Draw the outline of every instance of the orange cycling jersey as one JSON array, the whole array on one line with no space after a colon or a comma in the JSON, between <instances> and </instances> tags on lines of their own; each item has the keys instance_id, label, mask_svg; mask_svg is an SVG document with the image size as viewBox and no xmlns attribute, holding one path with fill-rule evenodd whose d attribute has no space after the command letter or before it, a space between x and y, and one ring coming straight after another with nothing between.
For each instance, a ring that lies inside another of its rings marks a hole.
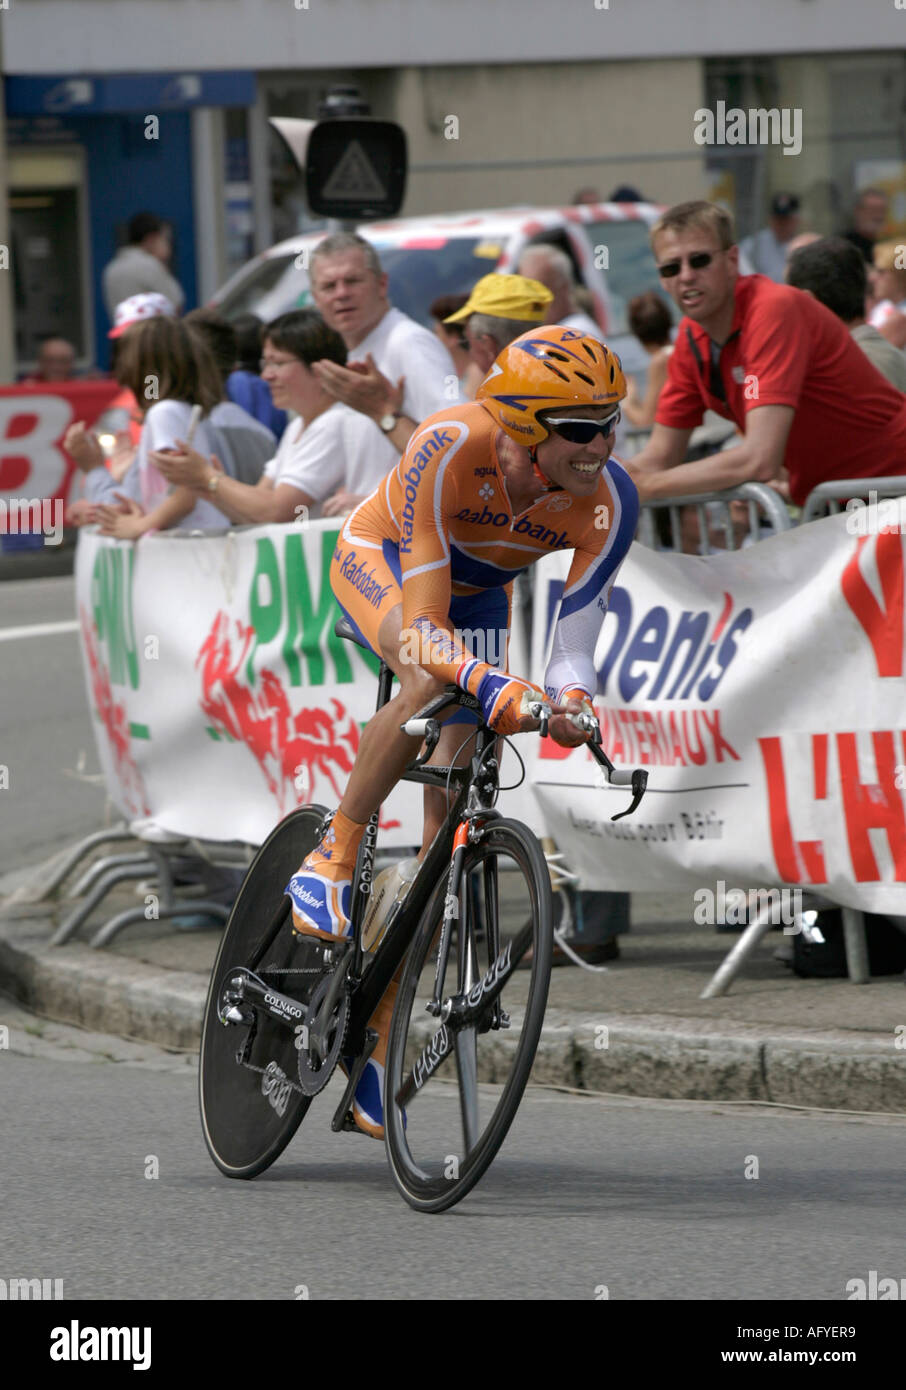
<instances>
[{"instance_id":1,"label":"orange cycling jersey","mask_svg":"<svg viewBox=\"0 0 906 1390\"><path fill-rule=\"evenodd\" d=\"M394 605L402 601L402 626L424 636L419 662L435 677L471 690L480 661L457 637L450 624L467 607L491 603L490 591L509 593L514 578L546 554L570 548L575 551L563 592L545 684L548 697L558 701L567 689L595 694L594 648L618 567L630 545L638 517L638 493L632 481L616 459L607 460L594 493L582 499L553 486L517 516L512 509L496 445L498 426L481 403L470 403L433 414L416 431L398 465L345 521L334 555L330 580L340 603L376 651L379 624Z\"/></svg>"}]
</instances>

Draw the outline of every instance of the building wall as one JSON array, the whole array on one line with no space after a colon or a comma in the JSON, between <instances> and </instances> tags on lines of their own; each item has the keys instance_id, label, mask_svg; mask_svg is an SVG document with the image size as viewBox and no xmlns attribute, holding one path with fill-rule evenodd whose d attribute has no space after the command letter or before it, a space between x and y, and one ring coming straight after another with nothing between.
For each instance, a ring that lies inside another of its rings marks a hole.
<instances>
[{"instance_id":1,"label":"building wall","mask_svg":"<svg viewBox=\"0 0 906 1390\"><path fill-rule=\"evenodd\" d=\"M14 0L4 13L7 71L17 73L194 68L235 68L239 62L258 71L280 66L313 69L338 65L390 67L439 63L468 64L576 61L660 57L695 58L721 54L880 50L904 46L906 15L892 0L870 6L847 0L626 0L565 0L557 5L533 0L89 0Z\"/></svg>"},{"instance_id":2,"label":"building wall","mask_svg":"<svg viewBox=\"0 0 906 1390\"><path fill-rule=\"evenodd\" d=\"M706 189L703 150L692 141L693 114L703 100L701 63L696 59L665 61L495 66L408 68L401 71L380 113L403 124L409 141L410 172L406 213L525 204L568 204L579 185L595 185L605 197L617 184L632 184L652 201L670 202L701 195Z\"/></svg>"}]
</instances>

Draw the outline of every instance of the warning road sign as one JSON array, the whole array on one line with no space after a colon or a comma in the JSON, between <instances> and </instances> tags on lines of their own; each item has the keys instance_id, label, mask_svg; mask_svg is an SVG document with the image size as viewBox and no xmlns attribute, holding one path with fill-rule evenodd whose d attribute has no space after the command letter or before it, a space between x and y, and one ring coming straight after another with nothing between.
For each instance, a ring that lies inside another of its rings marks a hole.
<instances>
[{"instance_id":1,"label":"warning road sign","mask_svg":"<svg viewBox=\"0 0 906 1390\"><path fill-rule=\"evenodd\" d=\"M396 215L401 208L405 189L407 159L405 134L395 123L366 118L341 117L318 122L311 131L305 154L306 199L311 212L322 217L361 221Z\"/></svg>"},{"instance_id":2,"label":"warning road sign","mask_svg":"<svg viewBox=\"0 0 906 1390\"><path fill-rule=\"evenodd\" d=\"M386 200L387 191L379 179L360 142L354 139L348 147L322 189L322 198L356 202L363 200L370 202Z\"/></svg>"}]
</instances>

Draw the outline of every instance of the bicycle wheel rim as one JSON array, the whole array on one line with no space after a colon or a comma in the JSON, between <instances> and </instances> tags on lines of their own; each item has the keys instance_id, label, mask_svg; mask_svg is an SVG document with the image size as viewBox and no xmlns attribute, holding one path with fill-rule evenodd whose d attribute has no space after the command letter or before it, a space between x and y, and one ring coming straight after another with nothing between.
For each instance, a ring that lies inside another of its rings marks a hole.
<instances>
[{"instance_id":1,"label":"bicycle wheel rim","mask_svg":"<svg viewBox=\"0 0 906 1390\"><path fill-rule=\"evenodd\" d=\"M299 944L292 938L289 924L290 902L282 890L316 840L318 829L326 812L322 807L302 807L283 820L260 849L242 885L226 928L211 977L202 1028L199 1073L199 1098L203 1135L214 1163L227 1177L252 1178L269 1166L289 1143L312 1101L299 1088L294 1033L259 1011L256 1034L246 1066L237 1064L236 1054L248 1033L244 1027L225 1026L218 1017L223 984L238 966L248 966L292 998L304 998L306 977L291 974L299 959Z\"/></svg>"},{"instance_id":2,"label":"bicycle wheel rim","mask_svg":"<svg viewBox=\"0 0 906 1390\"><path fill-rule=\"evenodd\" d=\"M445 1026L423 1006L433 991L439 928L447 885L443 880L424 916L407 959L396 1002L388 1049L385 1084L385 1139L391 1171L402 1194L415 1209L437 1213L457 1203L475 1185L496 1155L511 1125L529 1077L543 1021L550 975L552 936L550 881L538 840L521 823L494 821L480 844L469 848L464 864L461 904L468 905L460 919L451 923L451 946L442 998L474 980L482 987L480 1019L476 1027L450 1028L456 1036L453 1048L434 1070L429 1042ZM510 1028L494 1026L494 1002L510 1016ZM496 909L500 934L495 951L489 929ZM489 900L488 879L496 876L498 905ZM517 971L512 967L531 950L531 967ZM466 973L469 951L476 957ZM497 993L495 979L504 985Z\"/></svg>"}]
</instances>

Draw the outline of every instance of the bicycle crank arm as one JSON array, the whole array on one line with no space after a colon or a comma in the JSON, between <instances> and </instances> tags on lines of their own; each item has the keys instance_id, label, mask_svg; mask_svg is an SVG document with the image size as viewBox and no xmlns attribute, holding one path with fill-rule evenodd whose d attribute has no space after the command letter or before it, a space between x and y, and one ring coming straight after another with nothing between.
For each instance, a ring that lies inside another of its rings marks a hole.
<instances>
[{"instance_id":1,"label":"bicycle crank arm","mask_svg":"<svg viewBox=\"0 0 906 1390\"><path fill-rule=\"evenodd\" d=\"M245 967L237 967L225 986L221 998L221 1020L225 1025L249 1022L246 1006L250 1005L265 1012L277 1022L293 1029L305 1021L307 1010L301 1003L267 986ZM228 1006L224 1017L224 1006Z\"/></svg>"},{"instance_id":2,"label":"bicycle crank arm","mask_svg":"<svg viewBox=\"0 0 906 1390\"><path fill-rule=\"evenodd\" d=\"M373 1029L367 1028L365 1032L365 1047L356 1059L351 1071L341 1100L331 1121L331 1128L335 1133L346 1129L346 1120L351 1107L356 1088L366 1065L374 1050L379 1039L379 1034Z\"/></svg>"}]
</instances>

